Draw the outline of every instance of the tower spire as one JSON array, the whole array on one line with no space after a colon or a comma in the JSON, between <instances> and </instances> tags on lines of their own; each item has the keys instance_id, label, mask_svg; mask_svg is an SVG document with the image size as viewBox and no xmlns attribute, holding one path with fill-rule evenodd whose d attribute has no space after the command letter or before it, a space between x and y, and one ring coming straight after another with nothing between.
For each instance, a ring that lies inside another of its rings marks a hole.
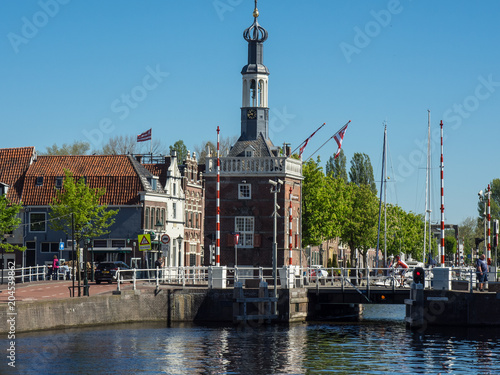
<instances>
[{"instance_id":1,"label":"tower spire","mask_svg":"<svg viewBox=\"0 0 500 375\"><path fill-rule=\"evenodd\" d=\"M268 39L268 33L266 29L259 25L258 18L260 14L257 5L258 1L255 0L255 5L253 13L254 20L251 26L244 30L243 37L248 43L248 63L243 68L241 72L243 80L243 92L241 112L241 140L256 140L261 133L266 140L269 138L268 113L268 81L269 71L263 62L263 43Z\"/></svg>"}]
</instances>

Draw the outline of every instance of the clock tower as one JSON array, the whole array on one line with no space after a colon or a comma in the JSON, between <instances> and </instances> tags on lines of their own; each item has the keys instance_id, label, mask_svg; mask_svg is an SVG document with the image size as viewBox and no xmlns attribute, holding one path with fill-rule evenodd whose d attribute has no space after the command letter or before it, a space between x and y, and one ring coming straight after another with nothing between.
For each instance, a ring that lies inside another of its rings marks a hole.
<instances>
[{"instance_id":1,"label":"clock tower","mask_svg":"<svg viewBox=\"0 0 500 375\"><path fill-rule=\"evenodd\" d=\"M255 8L253 13L254 21L252 25L244 31L243 35L248 44L248 63L243 68L241 72L243 81L243 88L241 114L241 141L249 141L256 140L261 133L265 140L269 140L269 119L268 96L268 82L269 70L263 63L263 43L268 39L268 33L258 22L259 12L257 8L257 0L255 0Z\"/></svg>"}]
</instances>

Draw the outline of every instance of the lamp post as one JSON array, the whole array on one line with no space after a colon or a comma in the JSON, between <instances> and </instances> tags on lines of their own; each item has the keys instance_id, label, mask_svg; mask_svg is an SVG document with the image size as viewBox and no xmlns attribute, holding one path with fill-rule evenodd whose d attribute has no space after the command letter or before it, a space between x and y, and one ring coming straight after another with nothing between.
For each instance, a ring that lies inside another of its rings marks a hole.
<instances>
[{"instance_id":1,"label":"lamp post","mask_svg":"<svg viewBox=\"0 0 500 375\"><path fill-rule=\"evenodd\" d=\"M273 226L273 247L272 245L273 252L272 256L273 264L273 270L274 292L274 296L276 299L278 295L277 292L277 219L279 206L277 203L277 193L280 192L281 186L283 183L283 181L279 179L275 179L277 181L269 180L269 182L272 186L270 191L274 196L274 202L273 213L272 215L274 219ZM277 303L275 300L274 305L274 314L277 314Z\"/></svg>"},{"instance_id":2,"label":"lamp post","mask_svg":"<svg viewBox=\"0 0 500 375\"><path fill-rule=\"evenodd\" d=\"M183 238L180 234L176 239L178 242L178 265L180 268L181 264L181 249Z\"/></svg>"},{"instance_id":3,"label":"lamp post","mask_svg":"<svg viewBox=\"0 0 500 375\"><path fill-rule=\"evenodd\" d=\"M157 260L160 252L160 241L163 227L163 223L158 219L156 224L155 225L156 230L157 234L156 236L157 244Z\"/></svg>"},{"instance_id":4,"label":"lamp post","mask_svg":"<svg viewBox=\"0 0 500 375\"><path fill-rule=\"evenodd\" d=\"M234 238L235 256L235 260L234 265L236 269L237 266L237 247L239 242L239 238L240 234L238 233L234 233Z\"/></svg>"}]
</instances>

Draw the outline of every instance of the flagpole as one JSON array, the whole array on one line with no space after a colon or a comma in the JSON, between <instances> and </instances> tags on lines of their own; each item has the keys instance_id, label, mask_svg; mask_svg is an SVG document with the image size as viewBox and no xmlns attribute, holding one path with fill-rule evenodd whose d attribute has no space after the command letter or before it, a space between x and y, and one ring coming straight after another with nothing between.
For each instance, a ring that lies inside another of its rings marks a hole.
<instances>
[{"instance_id":1,"label":"flagpole","mask_svg":"<svg viewBox=\"0 0 500 375\"><path fill-rule=\"evenodd\" d=\"M292 154L298 149L305 143L318 131L324 126L327 124L325 123L323 123L320 127L313 132L309 137L296 147L297 148L292 151Z\"/></svg>"},{"instance_id":2,"label":"flagpole","mask_svg":"<svg viewBox=\"0 0 500 375\"><path fill-rule=\"evenodd\" d=\"M151 131L150 146L150 150L151 164L153 163L153 159L152 146L152 129Z\"/></svg>"},{"instance_id":3,"label":"flagpole","mask_svg":"<svg viewBox=\"0 0 500 375\"><path fill-rule=\"evenodd\" d=\"M316 150L310 157L305 160L305 162L306 162L314 156L316 152L317 152L327 143L333 138L337 135L338 132L332 136ZM351 121L350 119L341 129L347 126Z\"/></svg>"}]
</instances>

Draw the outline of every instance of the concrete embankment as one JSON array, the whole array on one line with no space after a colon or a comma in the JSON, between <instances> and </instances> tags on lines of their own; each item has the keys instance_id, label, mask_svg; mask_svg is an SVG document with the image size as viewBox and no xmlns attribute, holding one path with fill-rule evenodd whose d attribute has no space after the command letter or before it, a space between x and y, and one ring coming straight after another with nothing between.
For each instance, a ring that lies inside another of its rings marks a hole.
<instances>
[{"instance_id":1,"label":"concrete embankment","mask_svg":"<svg viewBox=\"0 0 500 375\"><path fill-rule=\"evenodd\" d=\"M0 333L6 333L14 329L16 333L39 330L100 325L133 322L150 321L179 322L202 320L209 321L232 321L232 295L230 291L221 293L208 290L186 289L182 290L164 289L160 293L150 290L123 291L120 295L107 294L87 297L71 298L53 300L17 302L14 309L10 310L6 303L0 312Z\"/></svg>"}]
</instances>

